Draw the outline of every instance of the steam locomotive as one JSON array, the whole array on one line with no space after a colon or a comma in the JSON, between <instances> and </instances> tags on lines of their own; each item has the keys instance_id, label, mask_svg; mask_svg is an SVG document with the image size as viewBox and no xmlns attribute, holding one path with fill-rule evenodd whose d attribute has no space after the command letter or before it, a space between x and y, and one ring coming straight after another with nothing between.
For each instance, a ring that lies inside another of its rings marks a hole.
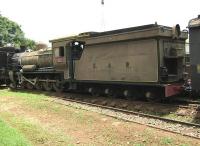
<instances>
[{"instance_id":1,"label":"steam locomotive","mask_svg":"<svg viewBox=\"0 0 200 146\"><path fill-rule=\"evenodd\" d=\"M188 31L181 31L179 25L170 27L154 24L147 25L110 31L102 32L92 32L82 33L78 35L59 39L51 40L52 45L52 49L47 49L30 52L16 52L5 50L13 57L8 57L10 62L7 62L7 67L1 66L1 73L6 70L1 78L13 88L19 87L23 88L43 90L49 91L54 90L58 92L65 90L87 92L96 95L102 94L110 96L119 96L127 98L132 98L134 97L150 99L169 97L179 94L184 90L183 86L187 80L187 74L185 71L185 43L188 36ZM189 27L192 74L192 84L195 90L199 91L200 78L199 73L200 68L199 64L200 60L198 56L199 39L200 31L200 17L190 20ZM187 87L190 86L190 82L187 82Z\"/></svg>"},{"instance_id":2,"label":"steam locomotive","mask_svg":"<svg viewBox=\"0 0 200 146\"><path fill-rule=\"evenodd\" d=\"M12 70L12 58L15 53L19 53L21 50L22 52L26 49L23 47L20 49L12 47L1 47L0 50L0 85L7 84L5 85L9 85L10 84L10 80L8 75L8 71L11 70Z\"/></svg>"}]
</instances>

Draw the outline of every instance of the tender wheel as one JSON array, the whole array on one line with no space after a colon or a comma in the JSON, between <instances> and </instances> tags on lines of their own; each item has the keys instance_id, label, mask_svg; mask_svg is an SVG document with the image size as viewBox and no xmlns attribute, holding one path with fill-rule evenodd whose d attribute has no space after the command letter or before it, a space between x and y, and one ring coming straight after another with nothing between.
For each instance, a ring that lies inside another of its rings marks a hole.
<instances>
[{"instance_id":1,"label":"tender wheel","mask_svg":"<svg viewBox=\"0 0 200 146\"><path fill-rule=\"evenodd\" d=\"M53 90L57 92L62 92L63 90L62 83L61 85L60 81L55 81L57 82L53 83Z\"/></svg>"},{"instance_id":2,"label":"tender wheel","mask_svg":"<svg viewBox=\"0 0 200 146\"><path fill-rule=\"evenodd\" d=\"M159 102L159 98L156 98L156 94L152 91L147 91L146 93L145 91L145 96L146 100L150 102L157 101Z\"/></svg>"},{"instance_id":3,"label":"tender wheel","mask_svg":"<svg viewBox=\"0 0 200 146\"><path fill-rule=\"evenodd\" d=\"M124 97L127 97L125 98L131 100L132 95L131 91L127 89L128 90L124 90L123 93Z\"/></svg>"},{"instance_id":4,"label":"tender wheel","mask_svg":"<svg viewBox=\"0 0 200 146\"><path fill-rule=\"evenodd\" d=\"M104 90L104 94L108 97L116 98L115 97L117 96L117 92L116 94L113 89L107 88Z\"/></svg>"},{"instance_id":5,"label":"tender wheel","mask_svg":"<svg viewBox=\"0 0 200 146\"><path fill-rule=\"evenodd\" d=\"M88 87L88 91L91 95L95 97L99 97L100 95L100 90L99 92L98 88L94 88L90 87L89 89Z\"/></svg>"},{"instance_id":6,"label":"tender wheel","mask_svg":"<svg viewBox=\"0 0 200 146\"><path fill-rule=\"evenodd\" d=\"M53 88L51 83L49 82L46 82L42 83L42 85L45 91L51 91Z\"/></svg>"}]
</instances>

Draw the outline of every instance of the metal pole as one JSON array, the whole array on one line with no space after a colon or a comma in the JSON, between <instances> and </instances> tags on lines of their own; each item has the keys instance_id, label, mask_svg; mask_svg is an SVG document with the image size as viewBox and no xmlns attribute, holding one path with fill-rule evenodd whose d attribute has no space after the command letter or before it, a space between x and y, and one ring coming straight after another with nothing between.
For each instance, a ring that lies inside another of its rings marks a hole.
<instances>
[{"instance_id":1,"label":"metal pole","mask_svg":"<svg viewBox=\"0 0 200 146\"><path fill-rule=\"evenodd\" d=\"M102 12L102 16L101 20L102 18L101 23L102 31L106 30L105 29L105 25L104 14L104 3L105 5L104 0L101 0Z\"/></svg>"},{"instance_id":2,"label":"metal pole","mask_svg":"<svg viewBox=\"0 0 200 146\"><path fill-rule=\"evenodd\" d=\"M101 3L103 6L104 4L104 0L102 0Z\"/></svg>"}]
</instances>

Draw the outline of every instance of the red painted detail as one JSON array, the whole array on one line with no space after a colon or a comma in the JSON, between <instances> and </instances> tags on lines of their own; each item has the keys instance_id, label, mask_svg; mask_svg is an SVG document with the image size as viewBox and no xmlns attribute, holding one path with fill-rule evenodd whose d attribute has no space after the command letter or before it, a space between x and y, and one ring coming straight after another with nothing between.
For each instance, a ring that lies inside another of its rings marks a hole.
<instances>
[{"instance_id":1,"label":"red painted detail","mask_svg":"<svg viewBox=\"0 0 200 146\"><path fill-rule=\"evenodd\" d=\"M165 89L165 97L168 97L179 94L184 90L182 86L182 84L168 84L164 87Z\"/></svg>"},{"instance_id":2,"label":"red painted detail","mask_svg":"<svg viewBox=\"0 0 200 146\"><path fill-rule=\"evenodd\" d=\"M64 57L57 57L55 58L56 62L60 63L64 62Z\"/></svg>"}]
</instances>

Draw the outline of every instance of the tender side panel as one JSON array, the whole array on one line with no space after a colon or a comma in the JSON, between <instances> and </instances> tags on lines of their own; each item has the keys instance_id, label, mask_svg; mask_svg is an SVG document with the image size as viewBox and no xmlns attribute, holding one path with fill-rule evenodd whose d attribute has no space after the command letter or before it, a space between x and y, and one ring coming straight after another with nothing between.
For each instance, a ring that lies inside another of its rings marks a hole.
<instances>
[{"instance_id":1,"label":"tender side panel","mask_svg":"<svg viewBox=\"0 0 200 146\"><path fill-rule=\"evenodd\" d=\"M157 45L157 41L154 39L149 39L147 40L129 41L119 42L107 43L95 45L90 45L86 47L84 51L80 60L76 61L75 66L75 80L88 80L111 81L117 81L140 82L158 82L158 68Z\"/></svg>"}]
</instances>

